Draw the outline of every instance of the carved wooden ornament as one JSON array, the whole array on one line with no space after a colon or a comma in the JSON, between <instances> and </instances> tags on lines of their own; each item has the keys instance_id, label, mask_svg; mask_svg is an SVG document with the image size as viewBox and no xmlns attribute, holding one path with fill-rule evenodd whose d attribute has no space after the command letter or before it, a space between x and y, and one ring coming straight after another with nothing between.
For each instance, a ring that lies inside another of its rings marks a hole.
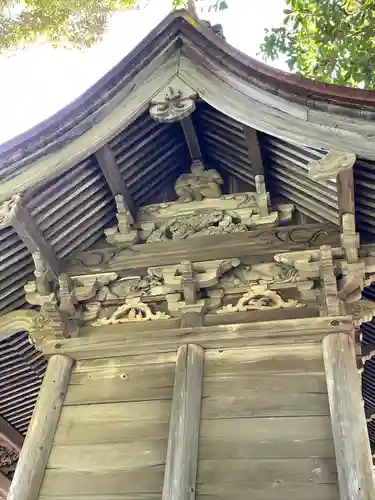
<instances>
[{"instance_id":1,"label":"carved wooden ornament","mask_svg":"<svg viewBox=\"0 0 375 500\"><path fill-rule=\"evenodd\" d=\"M15 216L19 207L20 199L21 199L19 195L14 195L11 199L3 203L0 207L0 228L4 228L9 226L12 224L12 220Z\"/></svg>"},{"instance_id":2,"label":"carved wooden ornament","mask_svg":"<svg viewBox=\"0 0 375 500\"><path fill-rule=\"evenodd\" d=\"M230 304L222 307L223 308L217 310L217 313L238 312L248 311L265 310L291 308L299 308L305 306L296 300L289 299L291 300L284 301L280 295L275 291L270 290L265 286L260 285L256 286L250 287L248 291L244 294L242 296L234 306Z\"/></svg>"},{"instance_id":3,"label":"carved wooden ornament","mask_svg":"<svg viewBox=\"0 0 375 500\"><path fill-rule=\"evenodd\" d=\"M150 114L153 119L159 122L166 122L168 123L182 120L194 112L195 108L195 100L197 96L196 92L178 78L178 82L172 81L169 87L161 91L151 100L150 107Z\"/></svg>"},{"instance_id":4,"label":"carved wooden ornament","mask_svg":"<svg viewBox=\"0 0 375 500\"><path fill-rule=\"evenodd\" d=\"M311 161L308 166L309 170L308 176L315 181L322 181L334 178L342 171L351 169L356 161L356 157L355 153L335 151L330 151L323 159Z\"/></svg>"}]
</instances>

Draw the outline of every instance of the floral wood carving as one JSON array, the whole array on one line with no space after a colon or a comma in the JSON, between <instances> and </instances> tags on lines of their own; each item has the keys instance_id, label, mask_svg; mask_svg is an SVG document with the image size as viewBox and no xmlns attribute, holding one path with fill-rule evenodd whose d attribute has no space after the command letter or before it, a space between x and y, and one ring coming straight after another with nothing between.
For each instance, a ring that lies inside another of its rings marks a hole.
<instances>
[{"instance_id":1,"label":"floral wood carving","mask_svg":"<svg viewBox=\"0 0 375 500\"><path fill-rule=\"evenodd\" d=\"M172 123L170 122L181 121L195 111L195 99L197 95L194 91L185 85L181 84L181 88L176 89L172 86L170 86L165 90L152 99L150 107L150 114L154 121Z\"/></svg>"},{"instance_id":2,"label":"floral wood carving","mask_svg":"<svg viewBox=\"0 0 375 500\"><path fill-rule=\"evenodd\" d=\"M152 321L162 319L168 319L170 316L163 312L158 311L154 312L151 309L149 305L139 301L139 299L129 299L126 303L117 308L115 312L108 318L101 318L94 322L92 326L108 325L112 325L131 322Z\"/></svg>"},{"instance_id":3,"label":"floral wood carving","mask_svg":"<svg viewBox=\"0 0 375 500\"><path fill-rule=\"evenodd\" d=\"M217 210L207 210L207 211L191 215L181 215L167 220L165 224L158 228L153 230L147 239L147 243L162 241L187 239L192 237L209 236L249 231L252 228L260 223L259 219L250 215L243 219L234 212L228 212ZM271 226L277 220L277 216L268 222Z\"/></svg>"},{"instance_id":4,"label":"floral wood carving","mask_svg":"<svg viewBox=\"0 0 375 500\"><path fill-rule=\"evenodd\" d=\"M261 310L281 309L288 308L297 308L304 307L304 304L299 303L297 300L290 300L284 301L280 295L274 291L267 289L267 286L252 286L238 301L235 305L226 305L216 311L218 313L239 312Z\"/></svg>"}]
</instances>

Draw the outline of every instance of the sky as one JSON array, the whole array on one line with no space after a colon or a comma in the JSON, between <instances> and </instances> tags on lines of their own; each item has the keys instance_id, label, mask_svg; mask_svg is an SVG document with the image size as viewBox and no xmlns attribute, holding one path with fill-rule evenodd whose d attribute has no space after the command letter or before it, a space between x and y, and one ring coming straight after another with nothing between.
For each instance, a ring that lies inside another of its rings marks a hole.
<instances>
[{"instance_id":1,"label":"sky","mask_svg":"<svg viewBox=\"0 0 375 500\"><path fill-rule=\"evenodd\" d=\"M77 50L57 49L45 43L21 50L14 55L0 56L0 108L1 112L0 127L0 144L25 131L53 114L83 93L136 46L170 11L171 0L151 0L148 6L142 9L120 13L113 16L102 41L89 49L83 51ZM264 34L264 28L278 25L283 16L282 12L285 7L283 0L228 0L229 8L222 12L207 14L203 17L214 23L222 23L227 42L252 57L256 57ZM285 64L279 61L273 65L286 71Z\"/></svg>"}]
</instances>

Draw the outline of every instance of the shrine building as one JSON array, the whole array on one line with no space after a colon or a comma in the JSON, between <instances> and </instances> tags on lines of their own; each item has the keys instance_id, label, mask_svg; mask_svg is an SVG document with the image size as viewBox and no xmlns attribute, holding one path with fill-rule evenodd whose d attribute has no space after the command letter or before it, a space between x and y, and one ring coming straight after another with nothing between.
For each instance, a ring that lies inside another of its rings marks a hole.
<instances>
[{"instance_id":1,"label":"shrine building","mask_svg":"<svg viewBox=\"0 0 375 500\"><path fill-rule=\"evenodd\" d=\"M375 444L375 226L375 92L316 82L271 68L239 52L227 43L220 27L196 19L183 10L169 14L129 55L77 100L31 130L0 146L0 498L11 500L371 500L375 498L373 455Z\"/></svg>"}]
</instances>

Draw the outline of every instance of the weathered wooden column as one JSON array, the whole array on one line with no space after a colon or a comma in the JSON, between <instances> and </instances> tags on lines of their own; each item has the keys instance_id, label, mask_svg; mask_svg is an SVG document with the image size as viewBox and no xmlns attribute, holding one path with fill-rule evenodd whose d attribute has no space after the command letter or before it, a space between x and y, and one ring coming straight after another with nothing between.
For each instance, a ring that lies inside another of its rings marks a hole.
<instances>
[{"instance_id":1,"label":"weathered wooden column","mask_svg":"<svg viewBox=\"0 0 375 500\"><path fill-rule=\"evenodd\" d=\"M199 346L191 344L179 347L177 355L175 378L167 455L162 500L191 500L195 499L199 435L204 360L204 349Z\"/></svg>"},{"instance_id":2,"label":"weathered wooden column","mask_svg":"<svg viewBox=\"0 0 375 500\"><path fill-rule=\"evenodd\" d=\"M8 495L8 500L36 500L41 486L53 439L58 422L62 406L69 381L73 360L65 356L55 355L49 359L48 365L27 434L21 451L17 466Z\"/></svg>"},{"instance_id":3,"label":"weathered wooden column","mask_svg":"<svg viewBox=\"0 0 375 500\"><path fill-rule=\"evenodd\" d=\"M323 351L334 442L341 500L369 500L375 498L375 486L373 466L363 407L359 375L357 369L353 342L348 334L330 334L323 339Z\"/></svg>"}]
</instances>

